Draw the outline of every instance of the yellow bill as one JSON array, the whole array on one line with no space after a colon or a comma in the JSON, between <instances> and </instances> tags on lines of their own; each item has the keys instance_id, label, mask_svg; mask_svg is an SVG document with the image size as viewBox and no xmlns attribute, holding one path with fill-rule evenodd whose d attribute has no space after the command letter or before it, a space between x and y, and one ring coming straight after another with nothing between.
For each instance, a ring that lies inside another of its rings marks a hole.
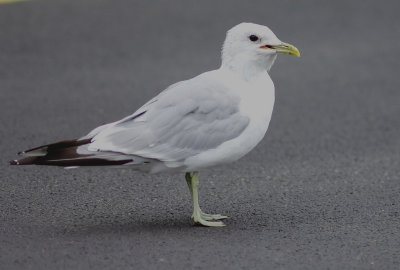
<instances>
[{"instance_id":1,"label":"yellow bill","mask_svg":"<svg viewBox=\"0 0 400 270\"><path fill-rule=\"evenodd\" d=\"M298 49L294 46L288 43L283 42L279 45L264 45L259 48L268 49L272 49L276 50L277 53L282 53L292 55L299 57L300 57L300 53Z\"/></svg>"}]
</instances>

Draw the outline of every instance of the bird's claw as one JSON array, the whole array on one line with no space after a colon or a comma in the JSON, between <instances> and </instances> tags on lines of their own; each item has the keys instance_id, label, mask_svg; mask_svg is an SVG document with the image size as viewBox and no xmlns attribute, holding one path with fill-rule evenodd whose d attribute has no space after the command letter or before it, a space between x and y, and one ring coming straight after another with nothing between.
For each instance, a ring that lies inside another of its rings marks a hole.
<instances>
[{"instance_id":1,"label":"bird's claw","mask_svg":"<svg viewBox=\"0 0 400 270\"><path fill-rule=\"evenodd\" d=\"M192 217L191 217L193 221L195 224L210 227L222 227L227 226L222 222L216 220L226 219L229 217L218 214L209 214L201 212L200 213L196 212L198 213L193 213Z\"/></svg>"},{"instance_id":2,"label":"bird's claw","mask_svg":"<svg viewBox=\"0 0 400 270\"><path fill-rule=\"evenodd\" d=\"M192 219L195 224L198 225L209 227L222 227L226 226L223 222L219 221L209 221L202 218L197 217L193 217Z\"/></svg>"},{"instance_id":3,"label":"bird's claw","mask_svg":"<svg viewBox=\"0 0 400 270\"><path fill-rule=\"evenodd\" d=\"M201 216L202 218L208 221L209 220L220 220L229 218L228 216L224 216L219 214L211 214L203 213L202 211Z\"/></svg>"}]
</instances>

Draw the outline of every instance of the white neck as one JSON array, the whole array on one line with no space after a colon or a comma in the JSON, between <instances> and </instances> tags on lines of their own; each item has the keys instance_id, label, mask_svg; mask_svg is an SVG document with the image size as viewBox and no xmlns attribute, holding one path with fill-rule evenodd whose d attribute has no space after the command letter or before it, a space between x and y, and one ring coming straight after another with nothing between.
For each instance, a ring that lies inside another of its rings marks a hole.
<instances>
[{"instance_id":1,"label":"white neck","mask_svg":"<svg viewBox=\"0 0 400 270\"><path fill-rule=\"evenodd\" d=\"M244 79L248 81L256 77L268 72L271 68L276 58L276 54L266 55L261 56L263 57L257 56L252 57L245 54L235 55L235 57L223 57L221 68L229 69L234 72L239 74Z\"/></svg>"}]
</instances>

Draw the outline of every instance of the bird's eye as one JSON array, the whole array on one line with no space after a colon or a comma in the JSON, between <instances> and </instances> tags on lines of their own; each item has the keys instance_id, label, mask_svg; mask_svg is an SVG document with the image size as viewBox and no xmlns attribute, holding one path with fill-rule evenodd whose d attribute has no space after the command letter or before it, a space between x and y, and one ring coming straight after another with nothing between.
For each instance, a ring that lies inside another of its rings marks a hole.
<instances>
[{"instance_id":1,"label":"bird's eye","mask_svg":"<svg viewBox=\"0 0 400 270\"><path fill-rule=\"evenodd\" d=\"M260 38L258 36L254 35L250 35L249 38L252 42L254 42L258 40Z\"/></svg>"}]
</instances>

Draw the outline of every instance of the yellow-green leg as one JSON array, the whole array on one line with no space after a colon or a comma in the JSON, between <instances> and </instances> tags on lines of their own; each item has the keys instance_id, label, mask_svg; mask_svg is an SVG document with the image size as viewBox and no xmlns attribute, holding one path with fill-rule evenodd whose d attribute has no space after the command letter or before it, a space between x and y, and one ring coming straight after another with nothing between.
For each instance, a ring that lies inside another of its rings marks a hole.
<instances>
[{"instance_id":1,"label":"yellow-green leg","mask_svg":"<svg viewBox=\"0 0 400 270\"><path fill-rule=\"evenodd\" d=\"M211 220L216 220L225 219L229 217L217 214L207 214L202 212L199 206L198 197L198 187L199 183L198 176L198 172L194 172L192 173L186 173L185 177L190 191L193 202L193 213L192 218L195 224L199 224L204 226L217 227L221 227L226 225L223 222L219 221L213 221Z\"/></svg>"}]
</instances>

